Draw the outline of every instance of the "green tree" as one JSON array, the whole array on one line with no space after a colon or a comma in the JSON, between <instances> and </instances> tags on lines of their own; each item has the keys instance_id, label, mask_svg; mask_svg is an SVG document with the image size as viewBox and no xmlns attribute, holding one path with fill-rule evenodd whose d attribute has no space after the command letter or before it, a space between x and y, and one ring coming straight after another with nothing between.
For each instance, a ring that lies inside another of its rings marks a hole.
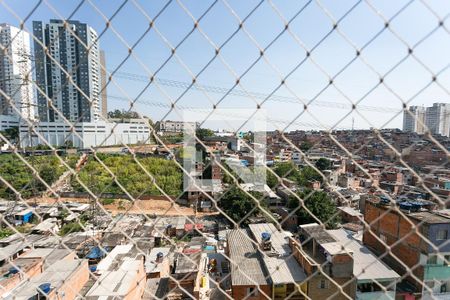
<instances>
[{"instance_id":1,"label":"green tree","mask_svg":"<svg viewBox=\"0 0 450 300\"><path fill-rule=\"evenodd\" d=\"M331 161L328 159L324 158L320 158L316 163L315 166L321 171L325 170L329 170L331 167Z\"/></svg>"},{"instance_id":2,"label":"green tree","mask_svg":"<svg viewBox=\"0 0 450 300\"><path fill-rule=\"evenodd\" d=\"M304 204L311 214L301 206L300 202L295 196L290 196L288 202L288 207L292 209L297 209L296 212L300 224L305 224L317 222L313 215L323 223L330 229L336 228L340 220L339 216L337 214L337 210L336 205L331 198L326 192L322 191L317 191L305 190L296 194L302 199L308 198L304 202Z\"/></svg>"},{"instance_id":3,"label":"green tree","mask_svg":"<svg viewBox=\"0 0 450 300\"><path fill-rule=\"evenodd\" d=\"M13 127L5 129L2 133L11 143L14 143L18 141L19 137L19 128L17 127Z\"/></svg>"},{"instance_id":4,"label":"green tree","mask_svg":"<svg viewBox=\"0 0 450 300\"><path fill-rule=\"evenodd\" d=\"M122 119L139 118L141 118L140 117L138 113L134 111L129 111L116 109L113 111L108 112L108 118Z\"/></svg>"},{"instance_id":5,"label":"green tree","mask_svg":"<svg viewBox=\"0 0 450 300\"><path fill-rule=\"evenodd\" d=\"M238 187L233 185L221 198L218 203L219 207L226 213L226 215L236 222L241 222L241 221L245 224L249 221L243 219L256 205L255 201ZM260 199L262 195L256 191L251 193L256 199ZM256 210L250 215L254 215L261 211ZM263 203L260 204L263 205Z\"/></svg>"},{"instance_id":6,"label":"green tree","mask_svg":"<svg viewBox=\"0 0 450 300\"><path fill-rule=\"evenodd\" d=\"M301 151L306 152L310 150L313 146L313 144L312 143L308 141L305 141L301 143L299 148L300 148Z\"/></svg>"},{"instance_id":7,"label":"green tree","mask_svg":"<svg viewBox=\"0 0 450 300\"><path fill-rule=\"evenodd\" d=\"M295 180L300 174L298 167L292 162L280 162L282 163L277 163L274 168L274 172L279 176L283 178L287 178Z\"/></svg>"},{"instance_id":8,"label":"green tree","mask_svg":"<svg viewBox=\"0 0 450 300\"><path fill-rule=\"evenodd\" d=\"M266 171L266 181L267 185L272 189L275 188L278 184L278 179L272 172L268 171Z\"/></svg>"},{"instance_id":9,"label":"green tree","mask_svg":"<svg viewBox=\"0 0 450 300\"><path fill-rule=\"evenodd\" d=\"M39 169L39 175L47 184L51 184L57 180L59 175L56 171L55 173L55 166L50 164L43 164Z\"/></svg>"},{"instance_id":10,"label":"green tree","mask_svg":"<svg viewBox=\"0 0 450 300\"><path fill-rule=\"evenodd\" d=\"M204 128L198 128L196 131L196 137L201 140L203 140L207 137L214 136L214 131L210 129Z\"/></svg>"},{"instance_id":11,"label":"green tree","mask_svg":"<svg viewBox=\"0 0 450 300\"><path fill-rule=\"evenodd\" d=\"M296 181L298 185L302 187L306 187L310 181L317 181L322 182L322 176L313 168L309 166L305 166L307 167L302 168L300 172L298 177L296 177Z\"/></svg>"}]
</instances>

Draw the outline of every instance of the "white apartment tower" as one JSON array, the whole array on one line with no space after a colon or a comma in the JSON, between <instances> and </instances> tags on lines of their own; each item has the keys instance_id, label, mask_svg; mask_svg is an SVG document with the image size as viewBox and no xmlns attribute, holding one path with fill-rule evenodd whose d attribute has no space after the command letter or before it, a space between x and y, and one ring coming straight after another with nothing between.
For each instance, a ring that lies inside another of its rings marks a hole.
<instances>
[{"instance_id":1,"label":"white apartment tower","mask_svg":"<svg viewBox=\"0 0 450 300\"><path fill-rule=\"evenodd\" d=\"M101 84L100 73L100 54L97 34L89 25L76 21L50 20L48 24L38 21L33 21L33 33L36 38L34 45L36 76L36 81L40 90L37 94L39 119L45 122L63 122L63 117L73 122L94 122L99 120L100 110L100 88ZM69 73L70 80L66 79ZM48 51L46 54L45 47Z\"/></svg>"},{"instance_id":2,"label":"white apartment tower","mask_svg":"<svg viewBox=\"0 0 450 300\"><path fill-rule=\"evenodd\" d=\"M426 111L425 107L417 106L409 106L408 111L404 111L403 124L403 130L407 132L415 132L421 134L425 133L425 121Z\"/></svg>"},{"instance_id":3,"label":"white apartment tower","mask_svg":"<svg viewBox=\"0 0 450 300\"><path fill-rule=\"evenodd\" d=\"M0 109L0 115L7 115L12 116L18 119L21 118L34 119L36 115L35 112L35 105L32 78L31 68L30 35L26 32L13 26L6 24L0 24Z\"/></svg>"},{"instance_id":4,"label":"white apartment tower","mask_svg":"<svg viewBox=\"0 0 450 300\"><path fill-rule=\"evenodd\" d=\"M426 112L426 125L432 134L438 134L449 137L450 135L450 103L434 103L432 107L427 107Z\"/></svg>"}]
</instances>

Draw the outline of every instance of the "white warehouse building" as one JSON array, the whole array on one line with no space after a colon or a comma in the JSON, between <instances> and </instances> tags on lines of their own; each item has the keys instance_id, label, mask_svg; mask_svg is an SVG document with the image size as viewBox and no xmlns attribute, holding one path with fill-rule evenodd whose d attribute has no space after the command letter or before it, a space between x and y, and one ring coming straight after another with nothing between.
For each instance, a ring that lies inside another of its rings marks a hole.
<instances>
[{"instance_id":1,"label":"white warehouse building","mask_svg":"<svg viewBox=\"0 0 450 300\"><path fill-rule=\"evenodd\" d=\"M46 145L45 141L56 147L70 144L77 148L83 148L120 145L127 144L140 144L150 143L151 137L151 130L149 124L145 120L139 119L131 119L124 122L106 122L102 121L94 122L73 123L73 127L69 124L58 122L40 122L35 125L33 130L25 123L20 124L20 145L22 148L40 145Z\"/></svg>"}]
</instances>

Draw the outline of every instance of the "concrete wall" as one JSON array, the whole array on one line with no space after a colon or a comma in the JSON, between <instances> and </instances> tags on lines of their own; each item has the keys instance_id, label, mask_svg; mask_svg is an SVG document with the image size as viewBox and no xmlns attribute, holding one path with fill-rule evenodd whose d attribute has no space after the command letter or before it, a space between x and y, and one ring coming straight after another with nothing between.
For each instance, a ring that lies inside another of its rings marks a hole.
<instances>
[{"instance_id":1,"label":"concrete wall","mask_svg":"<svg viewBox=\"0 0 450 300\"><path fill-rule=\"evenodd\" d=\"M0 131L2 131L6 129L19 126L19 119L17 116L13 115L0 115Z\"/></svg>"},{"instance_id":2,"label":"concrete wall","mask_svg":"<svg viewBox=\"0 0 450 300\"><path fill-rule=\"evenodd\" d=\"M431 242L436 246L439 247L440 252L450 252L450 243L448 243L448 239L450 238L450 224L433 224L429 226L428 233L428 237ZM446 230L448 235L446 240L437 240L436 238L439 230ZM426 252L432 252L434 251L431 245L428 246L428 251Z\"/></svg>"},{"instance_id":3,"label":"concrete wall","mask_svg":"<svg viewBox=\"0 0 450 300\"><path fill-rule=\"evenodd\" d=\"M20 143L22 147L41 145L46 141L50 144L56 146L63 146L66 141L70 141L74 147L83 148L98 146L106 146L127 144L150 143L150 128L144 123L119 123L97 122L70 124L64 123L40 122L34 127L32 132L26 124L20 125ZM41 138L33 132L37 132L43 137ZM73 133L71 125L75 125Z\"/></svg>"}]
</instances>

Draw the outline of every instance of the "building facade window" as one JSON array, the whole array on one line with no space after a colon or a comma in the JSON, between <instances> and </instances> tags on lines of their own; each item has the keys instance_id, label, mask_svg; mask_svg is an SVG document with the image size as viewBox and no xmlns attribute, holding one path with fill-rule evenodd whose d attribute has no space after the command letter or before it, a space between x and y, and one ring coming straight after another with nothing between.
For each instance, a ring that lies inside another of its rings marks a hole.
<instances>
[{"instance_id":1,"label":"building facade window","mask_svg":"<svg viewBox=\"0 0 450 300\"><path fill-rule=\"evenodd\" d=\"M438 230L436 238L438 240L446 240L448 235L448 234L447 230L441 229L442 230Z\"/></svg>"},{"instance_id":2,"label":"building facade window","mask_svg":"<svg viewBox=\"0 0 450 300\"><path fill-rule=\"evenodd\" d=\"M428 257L427 261L427 265L436 265L437 263L437 256L433 255L432 255Z\"/></svg>"},{"instance_id":3,"label":"building facade window","mask_svg":"<svg viewBox=\"0 0 450 300\"><path fill-rule=\"evenodd\" d=\"M248 288L247 289L247 297L253 297L257 296L257 289L254 287L250 287Z\"/></svg>"},{"instance_id":4,"label":"building facade window","mask_svg":"<svg viewBox=\"0 0 450 300\"><path fill-rule=\"evenodd\" d=\"M329 284L328 280L322 279L319 281L319 285L318 288L321 289L328 289L329 285Z\"/></svg>"}]
</instances>

